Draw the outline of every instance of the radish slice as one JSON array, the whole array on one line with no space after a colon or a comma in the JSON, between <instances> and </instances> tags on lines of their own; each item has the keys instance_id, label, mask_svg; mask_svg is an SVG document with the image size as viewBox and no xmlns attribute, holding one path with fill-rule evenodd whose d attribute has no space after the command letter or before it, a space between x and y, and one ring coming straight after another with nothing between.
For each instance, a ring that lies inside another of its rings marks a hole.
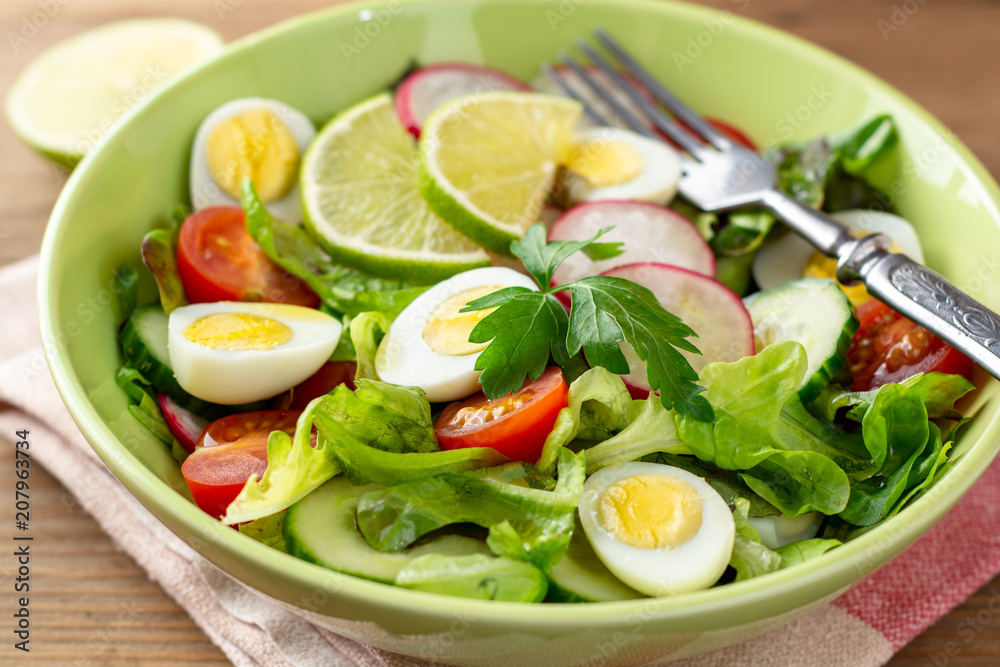
<instances>
[{"instance_id":1,"label":"radish slice","mask_svg":"<svg viewBox=\"0 0 1000 667\"><path fill-rule=\"evenodd\" d=\"M683 216L668 208L646 202L608 200L584 204L571 209L555 222L548 236L550 241L563 240L585 240L593 237L601 229L610 225L615 228L600 238L602 242L622 242L624 253L608 260L593 261L582 253L576 253L565 260L554 274L553 285L558 285L587 276L597 275L616 267L638 263L669 264L714 278L716 268L714 255L710 247L696 227Z\"/></svg>"},{"instance_id":2,"label":"radish slice","mask_svg":"<svg viewBox=\"0 0 1000 667\"><path fill-rule=\"evenodd\" d=\"M158 393L158 402L166 424L171 433L188 453L193 453L197 443L209 422L182 407L163 393Z\"/></svg>"},{"instance_id":3,"label":"radish slice","mask_svg":"<svg viewBox=\"0 0 1000 667\"><path fill-rule=\"evenodd\" d=\"M395 99L397 113L402 123L413 136L418 138L423 124L428 116L441 105L453 99L467 95L500 90L532 91L527 84L499 70L484 66L462 63L442 63L421 68L408 75L397 89Z\"/></svg>"},{"instance_id":4,"label":"radish slice","mask_svg":"<svg viewBox=\"0 0 1000 667\"><path fill-rule=\"evenodd\" d=\"M662 306L694 330L699 336L690 340L701 351L701 355L680 351L698 373L709 362L732 362L754 353L754 342L752 320L739 296L716 280L682 268L657 263L636 263L606 271L601 275L625 278L650 289ZM633 396L650 391L645 366L630 346L623 341L620 345L630 367L630 373L622 377Z\"/></svg>"}]
</instances>

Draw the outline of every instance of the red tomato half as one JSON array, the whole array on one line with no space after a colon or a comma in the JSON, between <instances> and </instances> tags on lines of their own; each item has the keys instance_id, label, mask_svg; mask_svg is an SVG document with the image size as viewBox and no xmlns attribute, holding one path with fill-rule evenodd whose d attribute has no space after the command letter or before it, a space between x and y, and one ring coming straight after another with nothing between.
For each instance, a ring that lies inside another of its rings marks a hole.
<instances>
[{"instance_id":1,"label":"red tomato half","mask_svg":"<svg viewBox=\"0 0 1000 667\"><path fill-rule=\"evenodd\" d=\"M854 391L866 391L886 384L900 382L918 373L937 372L962 375L969 379L972 371L972 361L923 327L907 319L879 301L872 299L861 304L857 309L859 328L852 341L848 357L854 379L853 386Z\"/></svg>"},{"instance_id":2,"label":"red tomato half","mask_svg":"<svg viewBox=\"0 0 1000 667\"><path fill-rule=\"evenodd\" d=\"M319 299L304 282L280 268L266 256L247 231L243 210L237 207L214 207L200 210L189 216L182 225L178 240L177 259L178 269L188 300L193 303L224 301L262 301L315 307L319 305Z\"/></svg>"},{"instance_id":3,"label":"red tomato half","mask_svg":"<svg viewBox=\"0 0 1000 667\"><path fill-rule=\"evenodd\" d=\"M567 385L559 367L549 367L536 382L527 381L520 390L491 401L481 392L463 401L450 404L442 413L435 424L435 434L444 450L475 447L491 447L508 458L534 463L539 458L545 439L553 427L559 411L567 405Z\"/></svg>"},{"instance_id":4,"label":"red tomato half","mask_svg":"<svg viewBox=\"0 0 1000 667\"><path fill-rule=\"evenodd\" d=\"M243 413L224 417L209 424L203 433L194 452L183 463L181 470L192 496L199 507L214 518L222 517L250 477L260 478L267 468L267 439L272 431L281 430L293 436L300 411L290 410L275 410Z\"/></svg>"}]
</instances>

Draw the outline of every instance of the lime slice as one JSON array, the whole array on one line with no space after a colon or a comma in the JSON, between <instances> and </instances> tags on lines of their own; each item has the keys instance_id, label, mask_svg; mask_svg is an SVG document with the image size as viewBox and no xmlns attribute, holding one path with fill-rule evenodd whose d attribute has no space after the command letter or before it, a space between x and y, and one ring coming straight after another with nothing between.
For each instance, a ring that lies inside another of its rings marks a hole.
<instances>
[{"instance_id":1,"label":"lime slice","mask_svg":"<svg viewBox=\"0 0 1000 667\"><path fill-rule=\"evenodd\" d=\"M420 148L422 156L420 175L421 191L432 210L458 230L493 252L508 254L511 241L521 238L527 227L538 220L553 183L557 168L567 153L582 110L579 103L569 99L533 93L498 91L460 98L444 105L431 115L421 131Z\"/></svg>"},{"instance_id":2,"label":"lime slice","mask_svg":"<svg viewBox=\"0 0 1000 667\"><path fill-rule=\"evenodd\" d=\"M415 141L398 119L391 95L384 92L339 114L322 129L308 150L301 166L300 181L306 224L331 255L340 261L370 272L423 283L434 282L459 272L489 264L486 253L435 215L420 195L417 178L417 155Z\"/></svg>"},{"instance_id":3,"label":"lime slice","mask_svg":"<svg viewBox=\"0 0 1000 667\"><path fill-rule=\"evenodd\" d=\"M122 116L133 109L169 78L222 50L223 42L217 33L202 25L177 19L153 18L116 22L77 35L50 48L28 66L14 85L7 98L7 114L11 125L22 140L46 156L68 167L73 166L117 125Z\"/></svg>"}]
</instances>

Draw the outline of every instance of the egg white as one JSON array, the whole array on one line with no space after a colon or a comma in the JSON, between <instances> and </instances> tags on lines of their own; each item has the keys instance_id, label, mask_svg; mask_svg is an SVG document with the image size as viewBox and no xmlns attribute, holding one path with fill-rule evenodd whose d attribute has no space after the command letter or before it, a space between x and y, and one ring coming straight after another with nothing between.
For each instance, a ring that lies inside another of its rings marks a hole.
<instances>
[{"instance_id":1,"label":"egg white","mask_svg":"<svg viewBox=\"0 0 1000 667\"><path fill-rule=\"evenodd\" d=\"M731 510L719 494L702 478L682 469L655 463L631 462L601 469L587 479L579 504L579 513L582 526L595 552L608 569L623 582L641 592L654 596L668 595L707 588L713 585L724 572L730 560L735 539L735 524ZM623 543L603 527L599 517L600 500L607 489L621 479L642 474L662 474L679 478L694 487L702 501L702 525L690 541L674 547L644 549Z\"/></svg>"},{"instance_id":2,"label":"egg white","mask_svg":"<svg viewBox=\"0 0 1000 667\"><path fill-rule=\"evenodd\" d=\"M812 245L798 234L790 233L760 250L752 265L753 276L759 287L763 290L803 277L803 272L815 250ZM921 244L913 227L909 222L899 216L885 212L869 210L849 210L831 214L832 218L854 231L866 234L879 232L887 235L898 249L915 261L922 264L924 260Z\"/></svg>"},{"instance_id":3,"label":"egg white","mask_svg":"<svg viewBox=\"0 0 1000 667\"><path fill-rule=\"evenodd\" d=\"M266 98L241 98L223 104L207 116L198 129L193 145L190 167L189 185L192 204L195 210L216 206L240 206L240 202L229 195L216 183L209 170L207 156L207 143L213 129L220 123L236 115L259 108L268 109L287 125L298 146L300 161L316 135L316 130L312 122L301 112L280 101ZM265 204L271 214L287 223L298 224L303 220L301 201L297 177L295 184L285 196Z\"/></svg>"},{"instance_id":4,"label":"egg white","mask_svg":"<svg viewBox=\"0 0 1000 667\"><path fill-rule=\"evenodd\" d=\"M466 290L489 285L507 286L519 286L537 290L537 286L531 278L506 267L486 267L463 272L437 284L411 302L392 323L379 348L376 358L376 372L382 381L400 385L419 387L426 392L428 400L433 402L458 400L479 391L478 382L481 372L474 369L479 353L457 356L440 354L432 350L423 339L423 332L429 318L442 302Z\"/></svg>"},{"instance_id":5,"label":"egg white","mask_svg":"<svg viewBox=\"0 0 1000 667\"><path fill-rule=\"evenodd\" d=\"M168 350L171 364L178 382L183 389L197 398L216 403L233 405L269 398L295 386L316 372L329 358L339 341L343 327L340 321L317 310L286 304L234 302L214 302L189 305L172 310L168 320ZM235 350L213 349L188 340L183 334L189 325L204 317L222 313L249 313L282 322L292 330L292 339L275 348L255 350Z\"/></svg>"},{"instance_id":6,"label":"egg white","mask_svg":"<svg viewBox=\"0 0 1000 667\"><path fill-rule=\"evenodd\" d=\"M796 517L788 517L783 514L760 517L748 517L749 522L759 533L763 545L771 549L777 549L790 543L815 537L818 533L824 517L819 512L809 512Z\"/></svg>"},{"instance_id":7,"label":"egg white","mask_svg":"<svg viewBox=\"0 0 1000 667\"><path fill-rule=\"evenodd\" d=\"M642 158L642 168L637 176L621 184L605 186L592 186L581 176L567 172L564 182L570 204L607 200L626 200L645 201L665 205L674 198L682 172L680 156L678 152L662 141L654 140L624 129L608 127L599 127L579 131L574 142L603 141L625 144L635 149Z\"/></svg>"}]
</instances>

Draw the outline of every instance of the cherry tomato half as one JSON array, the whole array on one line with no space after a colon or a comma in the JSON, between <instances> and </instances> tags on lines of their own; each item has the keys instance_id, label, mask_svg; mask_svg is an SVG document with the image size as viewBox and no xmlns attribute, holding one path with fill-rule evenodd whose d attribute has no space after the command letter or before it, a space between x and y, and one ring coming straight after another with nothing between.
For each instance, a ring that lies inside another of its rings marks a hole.
<instances>
[{"instance_id":1,"label":"cherry tomato half","mask_svg":"<svg viewBox=\"0 0 1000 667\"><path fill-rule=\"evenodd\" d=\"M567 406L567 385L559 367L548 367L536 382L528 380L520 390L491 401L481 392L463 401L452 403L440 415L435 425L435 434L443 449L448 450L473 447L491 447L508 458L534 463L539 458L545 439L551 430L561 409Z\"/></svg>"},{"instance_id":2,"label":"cherry tomato half","mask_svg":"<svg viewBox=\"0 0 1000 667\"><path fill-rule=\"evenodd\" d=\"M327 394L339 385L343 384L353 391L355 389L354 380L356 373L357 363L353 361L328 361L314 374L293 388L279 395L272 400L271 407L275 409L281 409L304 410L310 402L316 398Z\"/></svg>"},{"instance_id":3,"label":"cherry tomato half","mask_svg":"<svg viewBox=\"0 0 1000 667\"><path fill-rule=\"evenodd\" d=\"M272 431L281 430L293 436L300 411L290 410L274 410L243 413L224 417L209 424L201 436L194 452L184 462L181 469L189 490L197 505L204 511L215 518L225 515L228 507L251 477L260 478L267 468L267 440Z\"/></svg>"},{"instance_id":4,"label":"cherry tomato half","mask_svg":"<svg viewBox=\"0 0 1000 667\"><path fill-rule=\"evenodd\" d=\"M178 271L188 299L192 303L223 301L263 301L317 307L320 300L305 283L283 270L266 256L247 231L243 210L237 207L211 207L192 213L183 223L179 235L177 253Z\"/></svg>"},{"instance_id":5,"label":"cherry tomato half","mask_svg":"<svg viewBox=\"0 0 1000 667\"><path fill-rule=\"evenodd\" d=\"M859 328L852 341L848 354L849 362L854 379L853 386L854 391L866 391L886 384L899 382L918 373L938 372L962 375L969 379L972 371L972 361L923 327L904 317L879 301L872 299L861 304L857 309Z\"/></svg>"}]
</instances>

